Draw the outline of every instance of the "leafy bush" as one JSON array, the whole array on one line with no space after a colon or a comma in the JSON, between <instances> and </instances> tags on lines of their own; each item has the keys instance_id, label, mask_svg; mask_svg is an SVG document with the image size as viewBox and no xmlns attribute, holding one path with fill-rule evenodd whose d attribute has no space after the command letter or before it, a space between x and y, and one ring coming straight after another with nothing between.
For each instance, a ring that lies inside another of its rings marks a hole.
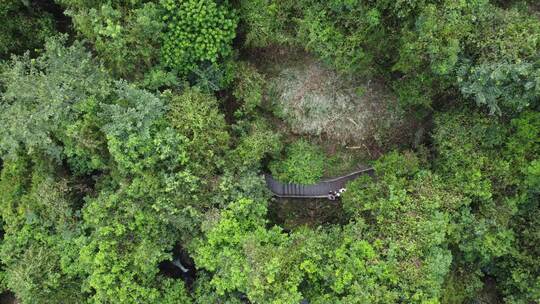
<instances>
[{"instance_id":1,"label":"leafy bush","mask_svg":"<svg viewBox=\"0 0 540 304\"><path fill-rule=\"evenodd\" d=\"M299 140L286 147L286 154L284 159L279 161L273 161L270 165L270 169L274 177L280 181L288 183L313 184L319 181L323 176L325 164L327 160L325 154L318 146L311 144L304 140Z\"/></svg>"},{"instance_id":2,"label":"leafy bush","mask_svg":"<svg viewBox=\"0 0 540 304\"><path fill-rule=\"evenodd\" d=\"M538 173L535 168L540 150L540 115L536 112L523 112L509 123L495 116L488 117L467 108L437 115L434 140L438 155L435 162L435 168L438 174L444 178L446 188L463 197L454 204L446 204L455 226L449 235L459 247L459 254L455 254L454 263L469 274L483 272L496 277L503 289L507 301L511 303L523 303L534 302L540 291L535 280L540 273L540 264L530 257L538 253L537 246L531 245L537 242L539 208L537 187Z\"/></svg>"},{"instance_id":3,"label":"leafy bush","mask_svg":"<svg viewBox=\"0 0 540 304\"><path fill-rule=\"evenodd\" d=\"M378 40L384 35L384 29L381 25L380 15L379 11L372 9L362 3L355 1L349 5L348 1L316 1L312 3L308 1L303 3L304 15L298 22L298 28L297 39L298 43L310 51L315 53L323 60L339 71L343 73L369 75L372 70L374 58L381 53L376 51L385 46L385 41Z\"/></svg>"},{"instance_id":4,"label":"leafy bush","mask_svg":"<svg viewBox=\"0 0 540 304\"><path fill-rule=\"evenodd\" d=\"M165 65L173 68L183 75L187 74L203 63L217 63L218 59L232 54L231 43L235 35L237 20L234 12L226 3L218 4L213 0L206 0L200 1L192 0L186 1L166 0L161 3L166 11L163 20L169 24L165 33L162 54Z\"/></svg>"},{"instance_id":5,"label":"leafy bush","mask_svg":"<svg viewBox=\"0 0 540 304\"><path fill-rule=\"evenodd\" d=\"M388 248L387 258L395 257L399 272L392 282L399 286L400 298L413 303L435 302L441 295L444 280L450 269L452 254L447 248L447 230L449 226L449 217L441 209L444 204L454 203L460 199L444 188L444 182L434 174L420 167L421 161L415 154L391 152L377 161L375 167L378 178L366 177L351 182L343 198L344 208L358 220L370 223L364 233L364 239L376 239L377 249L383 251Z\"/></svg>"},{"instance_id":6,"label":"leafy bush","mask_svg":"<svg viewBox=\"0 0 540 304\"><path fill-rule=\"evenodd\" d=\"M474 30L465 42L466 47L470 56L477 58L479 64L485 64L506 63L519 64L525 61L529 61L538 55L540 47L540 22L535 14L530 14L526 11L514 9L500 9L493 6L485 6L485 9L475 13L474 17L477 19Z\"/></svg>"},{"instance_id":7,"label":"leafy bush","mask_svg":"<svg viewBox=\"0 0 540 304\"><path fill-rule=\"evenodd\" d=\"M241 102L239 109L235 112L235 116L239 117L244 117L253 115L256 108L261 104L263 96L265 84L265 79L263 75L259 73L255 67L246 62L242 62L237 65L233 92L233 96Z\"/></svg>"},{"instance_id":8,"label":"leafy bush","mask_svg":"<svg viewBox=\"0 0 540 304\"><path fill-rule=\"evenodd\" d=\"M59 169L53 164L37 159L21 156L18 160L4 162L0 182L0 201L3 235L0 245L0 256L5 272L4 282L10 290L16 294L17 298L29 303L80 303L85 295L81 293L82 279L68 270L71 252L78 250L72 240L79 235L75 228L80 222L75 210L72 198L76 190L70 186L71 180L59 177Z\"/></svg>"},{"instance_id":9,"label":"leafy bush","mask_svg":"<svg viewBox=\"0 0 540 304\"><path fill-rule=\"evenodd\" d=\"M286 236L278 226L270 229L265 228L267 223L264 217L266 213L266 204L249 199L241 198L230 205L219 213L217 218L209 216L203 225L205 233L204 237L196 239L191 243L194 253L194 259L198 266L212 273L212 278L207 284L219 295L234 294L239 291L247 295L251 303L298 303L302 298L301 293L297 290L302 278L300 272L295 262L299 253L291 254L289 243Z\"/></svg>"}]
</instances>

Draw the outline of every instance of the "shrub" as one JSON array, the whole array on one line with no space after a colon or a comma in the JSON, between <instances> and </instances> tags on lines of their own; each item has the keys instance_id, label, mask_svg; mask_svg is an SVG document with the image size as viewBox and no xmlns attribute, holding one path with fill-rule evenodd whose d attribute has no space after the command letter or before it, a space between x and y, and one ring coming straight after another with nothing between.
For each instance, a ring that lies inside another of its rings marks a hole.
<instances>
[{"instance_id":1,"label":"shrub","mask_svg":"<svg viewBox=\"0 0 540 304\"><path fill-rule=\"evenodd\" d=\"M537 56L540 46L540 22L536 16L516 9L504 10L506 9L498 9L493 6L490 6L475 15L478 20L474 31L465 42L470 54L478 58L479 63L488 63L501 62L519 63Z\"/></svg>"},{"instance_id":2,"label":"shrub","mask_svg":"<svg viewBox=\"0 0 540 304\"><path fill-rule=\"evenodd\" d=\"M384 30L380 25L380 16L378 11L369 9L363 5L328 4L325 0L322 4L306 5L305 14L299 22L298 29L298 43L341 72L353 74L369 74L373 66L375 55L380 54L376 50L384 44L379 39L378 43L373 43L384 34Z\"/></svg>"},{"instance_id":3,"label":"shrub","mask_svg":"<svg viewBox=\"0 0 540 304\"><path fill-rule=\"evenodd\" d=\"M284 160L274 162L270 164L270 169L274 177L284 182L306 184L313 184L319 181L323 174L326 161L326 157L323 152L316 146L311 144L304 140L299 140L290 145L286 150L286 156Z\"/></svg>"},{"instance_id":4,"label":"shrub","mask_svg":"<svg viewBox=\"0 0 540 304\"><path fill-rule=\"evenodd\" d=\"M235 112L235 116L240 117L247 116L253 113L255 109L259 106L262 101L264 91L265 80L264 76L259 73L255 67L247 63L242 62L238 64L233 92L234 97L238 99L241 103L239 109Z\"/></svg>"},{"instance_id":5,"label":"shrub","mask_svg":"<svg viewBox=\"0 0 540 304\"><path fill-rule=\"evenodd\" d=\"M294 16L291 7L294 6L295 1L256 0L241 0L239 12L243 25L246 37L245 44L251 47L266 47L272 44L281 44L293 42L292 32L287 32L287 27Z\"/></svg>"},{"instance_id":6,"label":"shrub","mask_svg":"<svg viewBox=\"0 0 540 304\"><path fill-rule=\"evenodd\" d=\"M270 125L263 120L258 120L252 123L246 123L245 130L241 130L241 138L234 149L229 154L229 161L227 162L231 167L240 171L247 169L259 169L261 161L266 157L276 155L282 150L281 135L271 129Z\"/></svg>"},{"instance_id":7,"label":"shrub","mask_svg":"<svg viewBox=\"0 0 540 304\"><path fill-rule=\"evenodd\" d=\"M187 74L203 62L217 63L218 59L231 54L232 50L230 45L235 35L237 20L232 9L225 3L219 6L214 0L204 0L200 1L192 0L186 1L164 0L163 5L166 12L162 19L169 24L164 37L162 52L165 65L175 69L181 74Z\"/></svg>"}]
</instances>

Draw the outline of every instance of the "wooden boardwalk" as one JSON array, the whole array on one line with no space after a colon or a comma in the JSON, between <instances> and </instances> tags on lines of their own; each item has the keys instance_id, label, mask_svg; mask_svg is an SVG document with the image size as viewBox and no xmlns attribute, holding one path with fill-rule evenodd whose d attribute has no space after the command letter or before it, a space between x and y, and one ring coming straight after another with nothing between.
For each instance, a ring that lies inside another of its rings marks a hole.
<instances>
[{"instance_id":1,"label":"wooden boardwalk","mask_svg":"<svg viewBox=\"0 0 540 304\"><path fill-rule=\"evenodd\" d=\"M351 181L364 174L373 175L375 170L372 168L365 168L360 170L359 170L343 176L321 181L319 183L311 185L294 184L288 183L282 183L274 179L271 175L265 174L265 178L267 186L269 189L275 196L285 198L326 198L333 199L331 194L339 192L340 189L345 188L347 182Z\"/></svg>"}]
</instances>

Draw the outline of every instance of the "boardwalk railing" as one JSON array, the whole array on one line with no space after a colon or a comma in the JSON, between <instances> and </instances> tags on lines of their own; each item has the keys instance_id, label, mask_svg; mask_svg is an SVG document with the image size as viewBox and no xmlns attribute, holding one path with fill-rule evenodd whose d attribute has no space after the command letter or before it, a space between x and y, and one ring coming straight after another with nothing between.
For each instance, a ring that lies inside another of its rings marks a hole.
<instances>
[{"instance_id":1,"label":"boardwalk railing","mask_svg":"<svg viewBox=\"0 0 540 304\"><path fill-rule=\"evenodd\" d=\"M270 175L266 174L265 178L267 186L269 189L275 196L285 198L324 198L335 199L331 194L339 193L340 189L345 189L346 183L357 178L358 177L365 174L372 175L374 174L374 168L365 168L340 177L324 180L312 185L307 185L286 183L282 183L276 180Z\"/></svg>"}]
</instances>

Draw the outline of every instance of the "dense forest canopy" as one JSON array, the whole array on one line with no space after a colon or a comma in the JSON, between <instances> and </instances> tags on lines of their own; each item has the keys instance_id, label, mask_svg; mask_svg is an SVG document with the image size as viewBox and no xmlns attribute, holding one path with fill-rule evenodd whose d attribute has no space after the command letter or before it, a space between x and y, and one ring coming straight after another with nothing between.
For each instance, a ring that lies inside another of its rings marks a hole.
<instances>
[{"instance_id":1,"label":"dense forest canopy","mask_svg":"<svg viewBox=\"0 0 540 304\"><path fill-rule=\"evenodd\" d=\"M535 0L129 0L2 0L0 10L0 302L11 303L319 303L421 303L425 304L492 303L525 304L540 303L540 6ZM339 201L273 198L262 177L266 173L285 183L312 184L353 171L360 165L374 167L376 173L351 181Z\"/></svg>"}]
</instances>

